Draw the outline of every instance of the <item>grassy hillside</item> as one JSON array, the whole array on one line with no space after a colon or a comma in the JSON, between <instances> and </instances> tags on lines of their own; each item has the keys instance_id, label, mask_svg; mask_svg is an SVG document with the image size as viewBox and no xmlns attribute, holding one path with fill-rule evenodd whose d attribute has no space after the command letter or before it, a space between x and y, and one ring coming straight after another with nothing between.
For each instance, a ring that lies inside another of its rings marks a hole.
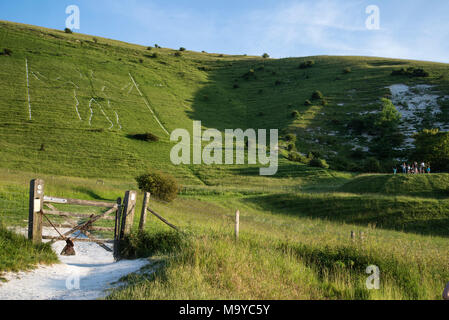
<instances>
[{"instance_id":1,"label":"grassy hillside","mask_svg":"<svg viewBox=\"0 0 449 320\"><path fill-rule=\"evenodd\" d=\"M344 169L371 156L372 137L348 130L349 122L380 110L379 98L391 94L388 85L407 84L413 91L418 84L433 84L432 92L440 97L441 114L426 119L425 126L447 126L445 98L449 93L449 68L447 64L377 58L324 56L282 59L202 53L161 48L149 48L96 37L0 21L0 51L7 47L12 53L0 57L0 221L8 226L26 226L28 214L28 185L31 178L45 179L45 194L62 197L113 201L127 190L137 190L135 176L147 170L160 169L175 175L182 185L178 199L169 204L151 200L151 207L183 230L182 241L172 240L167 227L151 216L146 227L151 254L160 258L164 264L156 274L127 276L127 286L113 292L110 298L123 299L255 299L438 299L449 276L448 266L449 204L447 197L447 174L413 176L368 174L362 175L334 170L336 163L345 163ZM167 133L177 128L192 130L192 120L201 120L204 128L278 128L281 133L281 155L279 171L274 177L261 177L255 165L174 166L168 159L172 144ZM297 134L296 149L303 154L314 152L329 161L331 169L316 168L285 159L288 133ZM365 268L372 264L379 266L382 273L381 290L367 290ZM393 70L411 66L424 68L430 74L425 79L390 75ZM236 243L233 238L234 211L241 210L241 239ZM161 138L156 143L133 140L132 135L150 132ZM324 94L326 102L314 100L306 104L316 89ZM365 239L350 240L350 231L364 232ZM314 61L309 68L300 66L306 61ZM156 239L168 239L162 248ZM140 212L141 194L135 211Z\"/></svg>"},{"instance_id":2,"label":"grassy hillside","mask_svg":"<svg viewBox=\"0 0 449 320\"><path fill-rule=\"evenodd\" d=\"M366 150L359 158L369 156L370 138L351 133L346 127L350 120L360 118L360 114L379 110L379 98L389 94L387 86L398 83L411 85L421 83L435 85L434 91L442 96L449 95L449 65L436 63L361 57L329 57L325 56L274 60L257 57L223 55L144 47L101 38L5 22L0 22L0 48L9 48L13 54L0 56L0 92L3 98L0 102L0 145L2 149L1 167L76 176L105 177L131 177L148 168L166 169L190 184L201 184L196 175L197 167L173 167L168 160L171 147L167 133L176 128L192 129L192 120L201 120L204 128L279 128L283 134L297 133L297 150L305 154L314 150L331 161L336 157L351 162L354 148ZM392 70L409 66L424 67L431 75L426 78L411 78L404 76L391 76ZM156 143L148 143L131 139L129 134L152 132L162 139ZM318 89L325 95L327 106L312 100L312 105L306 107L305 102ZM311 68L301 69L301 63L309 60L315 62ZM281 161L281 166L289 166L286 161ZM30 97L31 119L29 106L27 91ZM142 97L133 83L138 84ZM27 88L27 66L29 83Z\"/></svg>"}]
</instances>

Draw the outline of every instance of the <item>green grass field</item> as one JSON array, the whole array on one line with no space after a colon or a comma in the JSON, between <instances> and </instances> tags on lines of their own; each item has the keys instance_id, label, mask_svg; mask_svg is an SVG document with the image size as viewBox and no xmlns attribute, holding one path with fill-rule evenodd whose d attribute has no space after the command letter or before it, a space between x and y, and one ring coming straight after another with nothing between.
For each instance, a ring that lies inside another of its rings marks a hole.
<instances>
[{"instance_id":1,"label":"green grass field","mask_svg":"<svg viewBox=\"0 0 449 320\"><path fill-rule=\"evenodd\" d=\"M27 226L29 180L37 177L45 180L45 193L52 196L114 201L128 190L137 190L135 176L156 169L171 173L183 185L179 197L169 204L152 200L150 206L184 231L182 241L168 241L159 249L156 235L168 236L170 229L151 216L145 228L153 245L150 253L162 263L153 275L131 275L126 277L127 285L111 293L110 299L439 299L449 276L447 263L449 227L448 175L443 173L412 176L380 174L359 174L311 167L307 165L288 161L282 149L278 173L272 177L261 177L255 165L202 165L174 166L168 156L173 145L166 133L178 128L192 129L192 120L201 120L204 128L280 129L281 135L294 132L297 136L296 148L303 153L318 151L329 160L336 154L350 161L355 136L346 130L346 124L362 112L378 110L378 99L389 93L387 86L398 83L412 84L429 83L443 94L449 94L448 64L376 58L324 56L282 59L213 54L185 51L178 57L173 49L144 47L101 38L0 21L0 49L12 49L12 56L0 55L0 222L7 226ZM0 272L28 268L36 262L54 262L49 258L40 258L30 251L33 260L11 266L2 259L17 260L9 249L0 251ZM424 67L431 75L424 79L390 76L392 70L409 66ZM365 269L370 265L379 266L381 273L381 290L367 290ZM327 106L303 104L315 90L321 90L329 102ZM147 132L157 135L161 140L151 143L132 139L130 135ZM234 242L234 213L237 208L241 211L240 241ZM365 233L365 239L350 240L351 231ZM300 63L307 60L316 62L310 69L299 69ZM136 211L140 214L142 195L139 195ZM300 117L291 117L294 110L299 111ZM342 73L345 67L351 67L351 73ZM27 91L30 95L31 119ZM369 141L362 141L363 146L369 146Z\"/></svg>"}]
</instances>

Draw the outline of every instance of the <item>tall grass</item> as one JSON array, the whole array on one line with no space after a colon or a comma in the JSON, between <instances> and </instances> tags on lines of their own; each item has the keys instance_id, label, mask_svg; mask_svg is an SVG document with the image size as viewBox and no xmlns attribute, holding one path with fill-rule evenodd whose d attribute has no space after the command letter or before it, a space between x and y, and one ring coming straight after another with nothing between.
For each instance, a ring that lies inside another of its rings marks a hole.
<instances>
[{"instance_id":1,"label":"tall grass","mask_svg":"<svg viewBox=\"0 0 449 320\"><path fill-rule=\"evenodd\" d=\"M49 244L42 244L36 245L34 244L23 236L9 230L2 224L0 224L0 273L10 271L15 272L23 270L28 270L34 268L39 264L50 264L57 263L58 259L55 253Z\"/></svg>"}]
</instances>

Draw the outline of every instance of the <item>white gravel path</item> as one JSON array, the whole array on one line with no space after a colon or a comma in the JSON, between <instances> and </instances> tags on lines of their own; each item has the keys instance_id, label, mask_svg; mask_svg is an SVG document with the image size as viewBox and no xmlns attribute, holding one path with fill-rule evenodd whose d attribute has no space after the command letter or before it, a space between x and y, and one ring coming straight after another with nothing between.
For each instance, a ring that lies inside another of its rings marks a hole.
<instances>
[{"instance_id":1,"label":"white gravel path","mask_svg":"<svg viewBox=\"0 0 449 320\"><path fill-rule=\"evenodd\" d=\"M147 259L114 261L112 254L94 243L84 242L75 242L76 256L59 256L61 263L50 266L42 266L30 272L10 273L2 276L9 281L0 285L0 300L89 300L104 297L108 294L106 290L118 285L116 282L122 277L130 273L136 272L149 263ZM51 246L59 254L66 243L59 240ZM53 234L51 229L45 228L44 234Z\"/></svg>"}]
</instances>

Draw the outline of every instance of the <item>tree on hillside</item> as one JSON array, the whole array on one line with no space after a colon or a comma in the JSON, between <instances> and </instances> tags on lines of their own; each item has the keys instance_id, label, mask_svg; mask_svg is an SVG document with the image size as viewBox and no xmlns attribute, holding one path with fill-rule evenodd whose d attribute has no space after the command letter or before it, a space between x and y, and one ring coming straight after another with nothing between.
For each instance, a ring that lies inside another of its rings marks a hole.
<instances>
[{"instance_id":1,"label":"tree on hillside","mask_svg":"<svg viewBox=\"0 0 449 320\"><path fill-rule=\"evenodd\" d=\"M391 100L384 98L381 99L382 111L373 118L374 126L373 130L376 134L376 138L373 140L373 144L370 149L378 158L382 159L395 157L401 155L395 149L401 146L404 140L404 137L399 128L399 124L401 123L401 115L400 113L393 104Z\"/></svg>"},{"instance_id":2,"label":"tree on hillside","mask_svg":"<svg viewBox=\"0 0 449 320\"><path fill-rule=\"evenodd\" d=\"M393 104L391 100L384 98L381 99L382 106L382 110L378 116L375 123L379 127L384 130L389 130L396 129L400 123L401 119L401 115L400 113Z\"/></svg>"},{"instance_id":3,"label":"tree on hillside","mask_svg":"<svg viewBox=\"0 0 449 320\"><path fill-rule=\"evenodd\" d=\"M427 163L430 163L432 167L438 171L449 171L449 132L440 132L439 129L425 129L418 133L413 136L415 140L415 150L413 154L413 158L417 161L423 161Z\"/></svg>"}]
</instances>

